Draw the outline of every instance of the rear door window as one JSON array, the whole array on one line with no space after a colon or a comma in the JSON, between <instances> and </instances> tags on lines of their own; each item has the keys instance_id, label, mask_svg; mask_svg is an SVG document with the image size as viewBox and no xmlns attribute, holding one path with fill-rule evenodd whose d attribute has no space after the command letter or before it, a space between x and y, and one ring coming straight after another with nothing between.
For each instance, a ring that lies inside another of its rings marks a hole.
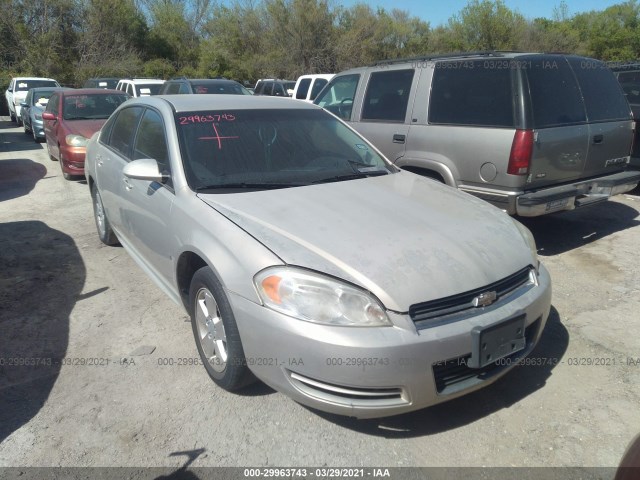
<instances>
[{"instance_id":1,"label":"rear door window","mask_svg":"<svg viewBox=\"0 0 640 480\"><path fill-rule=\"evenodd\" d=\"M568 57L568 61L571 66L580 86L586 107L588 122L597 122L617 120L628 120L630 116L630 110L619 83L609 68L602 62L594 60L575 57Z\"/></svg>"},{"instance_id":2,"label":"rear door window","mask_svg":"<svg viewBox=\"0 0 640 480\"><path fill-rule=\"evenodd\" d=\"M435 64L432 83L432 90L429 107L429 123L438 124L495 127L514 127L514 101L511 74L512 70L508 62L504 65L500 62L480 61L468 61L462 62L440 62Z\"/></svg>"},{"instance_id":3,"label":"rear door window","mask_svg":"<svg viewBox=\"0 0 640 480\"><path fill-rule=\"evenodd\" d=\"M362 115L362 120L367 120L397 122L403 122L405 118L409 96L414 74L414 69L398 70L376 72L371 74L364 100Z\"/></svg>"},{"instance_id":4,"label":"rear door window","mask_svg":"<svg viewBox=\"0 0 640 480\"><path fill-rule=\"evenodd\" d=\"M574 75L566 60L562 57L530 57L527 61L529 67L525 70L528 81L530 97L530 102L534 128L544 128L578 124L586 122L586 114L582 96Z\"/></svg>"}]
</instances>

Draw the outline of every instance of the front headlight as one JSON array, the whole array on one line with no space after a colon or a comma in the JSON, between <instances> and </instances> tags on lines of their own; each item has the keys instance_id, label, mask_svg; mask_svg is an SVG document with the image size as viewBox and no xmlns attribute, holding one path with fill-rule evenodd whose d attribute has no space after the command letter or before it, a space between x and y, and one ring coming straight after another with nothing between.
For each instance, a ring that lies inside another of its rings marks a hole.
<instances>
[{"instance_id":1,"label":"front headlight","mask_svg":"<svg viewBox=\"0 0 640 480\"><path fill-rule=\"evenodd\" d=\"M84 147L87 145L88 139L80 135L74 134L70 134L65 137L66 143L71 146L76 147Z\"/></svg>"},{"instance_id":2,"label":"front headlight","mask_svg":"<svg viewBox=\"0 0 640 480\"><path fill-rule=\"evenodd\" d=\"M535 270L538 271L539 263L536 244L533 235L529 229L521 223L514 219L512 219L515 225L518 229L521 235L530 249L534 262L533 266L537 269Z\"/></svg>"},{"instance_id":3,"label":"front headlight","mask_svg":"<svg viewBox=\"0 0 640 480\"><path fill-rule=\"evenodd\" d=\"M37 120L41 121L42 119L42 114L40 113L36 113L35 115L34 113L35 120Z\"/></svg>"},{"instance_id":4,"label":"front headlight","mask_svg":"<svg viewBox=\"0 0 640 480\"><path fill-rule=\"evenodd\" d=\"M328 325L373 327L392 325L379 301L367 292L358 288L330 277L298 268L286 267L272 267L259 272L253 279L259 295L266 307L304 321Z\"/></svg>"}]
</instances>

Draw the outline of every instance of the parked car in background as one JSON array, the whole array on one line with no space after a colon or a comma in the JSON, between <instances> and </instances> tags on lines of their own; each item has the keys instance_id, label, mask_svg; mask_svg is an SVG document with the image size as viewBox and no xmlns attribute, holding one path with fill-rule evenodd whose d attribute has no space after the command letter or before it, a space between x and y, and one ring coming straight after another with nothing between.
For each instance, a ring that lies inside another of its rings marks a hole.
<instances>
[{"instance_id":1,"label":"parked car in background","mask_svg":"<svg viewBox=\"0 0 640 480\"><path fill-rule=\"evenodd\" d=\"M436 179L486 200L511 214L536 216L596 203L634 188L640 180L640 173L626 171L633 137L633 123L629 105L620 86L612 73L603 63L593 59L570 55L506 53L492 53L433 56L420 59L388 61L339 73L316 99L316 103L347 121L399 167Z\"/></svg>"},{"instance_id":2,"label":"parked car in background","mask_svg":"<svg viewBox=\"0 0 640 480\"><path fill-rule=\"evenodd\" d=\"M635 127L635 135L631 155L630 166L637 169L640 168L640 62L621 65L617 65L612 68L625 94L630 105L634 117Z\"/></svg>"},{"instance_id":3,"label":"parked car in background","mask_svg":"<svg viewBox=\"0 0 640 480\"><path fill-rule=\"evenodd\" d=\"M42 115L48 154L51 160L59 160L64 178L68 180L77 175L84 175L84 164L87 141L95 132L99 130L116 108L126 101L129 97L126 93L114 90L96 89L69 89L67 90L57 90L52 94Z\"/></svg>"},{"instance_id":4,"label":"parked car in background","mask_svg":"<svg viewBox=\"0 0 640 480\"><path fill-rule=\"evenodd\" d=\"M254 95L292 97L296 82L291 80L271 79L260 79L256 84L254 91Z\"/></svg>"},{"instance_id":5,"label":"parked car in background","mask_svg":"<svg viewBox=\"0 0 640 480\"><path fill-rule=\"evenodd\" d=\"M197 350L208 375L223 389L238 390L256 377L299 402L321 410L355 417L379 417L407 412L461 396L496 381L533 350L541 335L550 310L551 286L548 271L539 263L532 235L525 227L491 205L438 183L396 168L370 143L334 116L311 104L263 97L186 96L136 98L121 106L88 144L86 168L99 238L106 244L120 243L167 295L189 312Z\"/></svg>"},{"instance_id":6,"label":"parked car in background","mask_svg":"<svg viewBox=\"0 0 640 480\"><path fill-rule=\"evenodd\" d=\"M215 79L188 79L183 77L167 80L160 91L160 95L175 94L220 94L243 95L252 95L249 91L239 83L235 81L221 78Z\"/></svg>"},{"instance_id":7,"label":"parked car in background","mask_svg":"<svg viewBox=\"0 0 640 480\"><path fill-rule=\"evenodd\" d=\"M142 96L146 96L155 95L159 93L165 81L161 79L145 78L139 79L122 79L117 83L116 89L125 92L134 98Z\"/></svg>"},{"instance_id":8,"label":"parked car in background","mask_svg":"<svg viewBox=\"0 0 640 480\"><path fill-rule=\"evenodd\" d=\"M20 105L26 97L28 90L32 88L43 87L61 87L56 80L48 78L32 77L16 77L11 80L8 88L5 93L5 97L8 107L10 119L15 122L20 126L21 122Z\"/></svg>"},{"instance_id":9,"label":"parked car in background","mask_svg":"<svg viewBox=\"0 0 640 480\"><path fill-rule=\"evenodd\" d=\"M54 92L62 89L57 89L49 87L41 87L37 88L33 88L29 90L25 99L21 104L21 119L25 134L31 133L35 142L42 142L45 138L42 115L45 109L49 99Z\"/></svg>"},{"instance_id":10,"label":"parked car in background","mask_svg":"<svg viewBox=\"0 0 640 480\"><path fill-rule=\"evenodd\" d=\"M309 102L313 102L324 86L326 86L331 79L336 75L334 74L310 74L300 76L297 80L292 95L292 97L299 100L303 100Z\"/></svg>"},{"instance_id":11,"label":"parked car in background","mask_svg":"<svg viewBox=\"0 0 640 480\"><path fill-rule=\"evenodd\" d=\"M96 88L111 89L115 89L119 82L121 78L111 77L102 77L98 78L91 78L85 81L82 88Z\"/></svg>"}]
</instances>

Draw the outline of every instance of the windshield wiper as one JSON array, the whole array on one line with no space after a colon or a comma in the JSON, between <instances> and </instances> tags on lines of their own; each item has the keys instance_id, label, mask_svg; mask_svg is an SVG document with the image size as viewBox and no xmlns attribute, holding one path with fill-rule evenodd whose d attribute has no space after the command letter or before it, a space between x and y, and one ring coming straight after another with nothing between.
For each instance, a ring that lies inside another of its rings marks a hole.
<instances>
[{"instance_id":1,"label":"windshield wiper","mask_svg":"<svg viewBox=\"0 0 640 480\"><path fill-rule=\"evenodd\" d=\"M361 172L350 174L338 175L316 180L311 183L315 184L328 183L358 179L375 176L379 176L386 175L390 173L386 170L374 170L366 172Z\"/></svg>"},{"instance_id":2,"label":"windshield wiper","mask_svg":"<svg viewBox=\"0 0 640 480\"><path fill-rule=\"evenodd\" d=\"M195 191L198 192L207 190L228 189L275 189L293 187L308 185L304 183L262 183L240 182L237 183L233 183L219 184L196 187Z\"/></svg>"}]
</instances>

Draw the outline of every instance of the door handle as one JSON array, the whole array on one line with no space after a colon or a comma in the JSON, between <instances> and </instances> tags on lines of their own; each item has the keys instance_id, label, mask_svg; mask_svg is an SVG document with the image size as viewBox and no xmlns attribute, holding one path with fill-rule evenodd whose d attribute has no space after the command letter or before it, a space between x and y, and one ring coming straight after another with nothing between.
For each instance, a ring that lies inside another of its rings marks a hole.
<instances>
[{"instance_id":1,"label":"door handle","mask_svg":"<svg viewBox=\"0 0 640 480\"><path fill-rule=\"evenodd\" d=\"M402 134L394 134L393 137L393 143L398 143L402 144L405 143L406 136Z\"/></svg>"},{"instance_id":2,"label":"door handle","mask_svg":"<svg viewBox=\"0 0 640 480\"><path fill-rule=\"evenodd\" d=\"M126 190L130 191L133 187L129 181L129 179L125 177L124 179L123 177L123 182L125 186Z\"/></svg>"},{"instance_id":3,"label":"door handle","mask_svg":"<svg viewBox=\"0 0 640 480\"><path fill-rule=\"evenodd\" d=\"M599 144L603 143L604 137L604 135L600 134L593 136L593 144Z\"/></svg>"},{"instance_id":4,"label":"door handle","mask_svg":"<svg viewBox=\"0 0 640 480\"><path fill-rule=\"evenodd\" d=\"M101 155L97 154L95 157L97 166L101 166L103 165L103 161Z\"/></svg>"}]
</instances>

